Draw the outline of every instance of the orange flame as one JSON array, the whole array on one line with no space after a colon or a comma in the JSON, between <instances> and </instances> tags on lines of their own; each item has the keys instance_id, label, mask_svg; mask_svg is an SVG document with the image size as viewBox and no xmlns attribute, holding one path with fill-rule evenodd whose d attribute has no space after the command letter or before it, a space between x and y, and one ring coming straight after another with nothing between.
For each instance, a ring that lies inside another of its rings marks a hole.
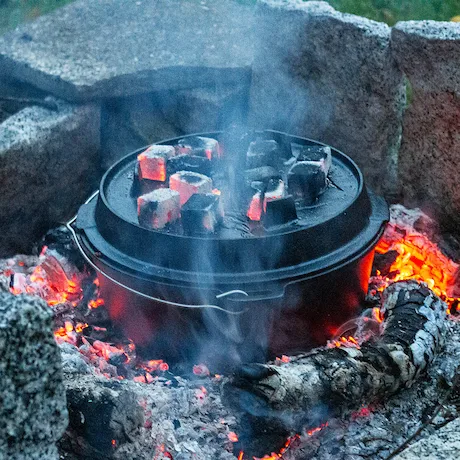
<instances>
[{"instance_id":1,"label":"orange flame","mask_svg":"<svg viewBox=\"0 0 460 460\"><path fill-rule=\"evenodd\" d=\"M265 455L264 457L257 457L253 456L251 460L277 460L282 459L284 454L292 447L294 442L300 440L300 435L297 434L287 439L284 445L279 452L273 452L269 455ZM307 433L308 437L315 433L322 430L327 424L327 423L321 426L314 429ZM244 451L240 451L237 460L244 460Z\"/></svg>"},{"instance_id":2,"label":"orange flame","mask_svg":"<svg viewBox=\"0 0 460 460\"><path fill-rule=\"evenodd\" d=\"M414 231L404 234L398 233L396 224L390 223L383 237L376 247L376 252L381 254L393 250L398 252L398 256L390 268L389 276L383 278L379 273L376 278L380 278L379 289L381 291L392 282L396 281L412 279L423 282L450 306L460 299L455 295L459 265L454 262L444 255L437 245L431 241L424 235ZM399 234L399 238L394 237Z\"/></svg>"},{"instance_id":3,"label":"orange flame","mask_svg":"<svg viewBox=\"0 0 460 460\"><path fill-rule=\"evenodd\" d=\"M90 309L95 309L103 305L104 305L104 300L101 298L96 298L98 299L90 300L88 304L88 305Z\"/></svg>"}]
</instances>

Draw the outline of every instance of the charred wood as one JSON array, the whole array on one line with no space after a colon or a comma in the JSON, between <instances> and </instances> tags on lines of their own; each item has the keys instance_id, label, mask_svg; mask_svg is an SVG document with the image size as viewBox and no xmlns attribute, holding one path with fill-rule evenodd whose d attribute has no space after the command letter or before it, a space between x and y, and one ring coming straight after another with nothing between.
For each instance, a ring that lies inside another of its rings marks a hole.
<instances>
[{"instance_id":1,"label":"charred wood","mask_svg":"<svg viewBox=\"0 0 460 460\"><path fill-rule=\"evenodd\" d=\"M104 377L99 377L89 374L75 379L67 379L66 385L67 404L69 413L69 427L64 438L61 442L61 447L65 445L67 450L80 454L81 458L101 459L112 458L118 447L123 444L129 442L134 434L144 424L143 409L139 404L137 395L123 382L108 380Z\"/></svg>"},{"instance_id":2,"label":"charred wood","mask_svg":"<svg viewBox=\"0 0 460 460\"><path fill-rule=\"evenodd\" d=\"M280 366L273 364L251 364L242 366L227 389L227 393L231 402L236 402L246 411L255 417L275 417L288 429L298 429L305 426L318 426L330 417L342 415L365 404L375 403L405 387L409 387L426 369L442 346L446 327L446 304L424 285L413 281L393 283L382 294L382 311L384 315L383 331L381 336L355 347L318 348L308 353L292 357L289 363L284 363Z\"/></svg>"}]
</instances>

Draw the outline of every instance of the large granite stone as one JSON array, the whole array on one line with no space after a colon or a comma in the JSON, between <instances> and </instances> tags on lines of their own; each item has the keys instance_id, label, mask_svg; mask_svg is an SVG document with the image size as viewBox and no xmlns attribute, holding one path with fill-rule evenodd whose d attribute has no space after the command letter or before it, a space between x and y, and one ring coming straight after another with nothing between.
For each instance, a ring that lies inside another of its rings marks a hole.
<instances>
[{"instance_id":1,"label":"large granite stone","mask_svg":"<svg viewBox=\"0 0 460 460\"><path fill-rule=\"evenodd\" d=\"M403 75L396 65L390 51L390 29L387 25L356 16L337 12L325 2L304 2L300 0L266 0L260 2L256 13L257 33L254 58L250 118L256 126L283 130L311 137L333 145L352 157L361 167L369 185L378 190L393 191L396 184L396 165L405 95Z\"/></svg>"},{"instance_id":2,"label":"large granite stone","mask_svg":"<svg viewBox=\"0 0 460 460\"><path fill-rule=\"evenodd\" d=\"M53 319L52 311L42 299L22 295L17 296L7 293L0 293L0 348L1 352L0 367L0 458L16 460L51 460L58 459L57 450L54 443L61 437L65 430L68 422L65 391L62 379L60 354L53 335Z\"/></svg>"},{"instance_id":3,"label":"large granite stone","mask_svg":"<svg viewBox=\"0 0 460 460\"><path fill-rule=\"evenodd\" d=\"M78 207L96 187L99 173L100 121L100 108L96 105L73 106L61 101L55 101L59 110L54 111L41 107L27 107L9 118L0 125L0 219L1 223L0 242L0 256L6 256L19 252L29 252L35 241L51 227L70 218L77 211Z\"/></svg>"},{"instance_id":4,"label":"large granite stone","mask_svg":"<svg viewBox=\"0 0 460 460\"><path fill-rule=\"evenodd\" d=\"M197 133L224 129L234 123L245 124L246 122L249 93L249 85L242 84L234 85L218 85L211 87L198 88L174 92L170 91L160 97L159 102L165 117L171 124L175 124L183 133Z\"/></svg>"},{"instance_id":5,"label":"large granite stone","mask_svg":"<svg viewBox=\"0 0 460 460\"><path fill-rule=\"evenodd\" d=\"M116 161L127 154L137 149L152 143L186 134L221 130L235 122L242 123L246 122L249 85L243 84L229 85L216 85L209 87L195 88L186 90L158 92L105 100L102 106L102 165L104 169L110 166Z\"/></svg>"},{"instance_id":6,"label":"large granite stone","mask_svg":"<svg viewBox=\"0 0 460 460\"><path fill-rule=\"evenodd\" d=\"M252 56L251 23L251 9L232 0L80 0L28 24L22 26L0 39L0 70L21 80L29 82L62 98L72 100L129 95L156 90L196 87L218 81L230 84L249 78Z\"/></svg>"},{"instance_id":7,"label":"large granite stone","mask_svg":"<svg viewBox=\"0 0 460 460\"><path fill-rule=\"evenodd\" d=\"M430 21L399 22L392 30L392 49L396 60L410 82L411 92L403 122L403 136L399 158L400 179L405 202L409 205L417 204L436 217L446 226L459 234L460 216L460 189L459 185L460 141L460 24Z\"/></svg>"},{"instance_id":8,"label":"large granite stone","mask_svg":"<svg viewBox=\"0 0 460 460\"><path fill-rule=\"evenodd\" d=\"M168 120L164 117L156 92L123 98L109 99L102 104L101 145L101 162L103 169L107 169L122 157L135 150L158 141L179 136L183 133L175 123Z\"/></svg>"},{"instance_id":9,"label":"large granite stone","mask_svg":"<svg viewBox=\"0 0 460 460\"><path fill-rule=\"evenodd\" d=\"M438 430L433 434L415 443L400 454L394 457L394 460L452 460L460 457L460 439L459 435L460 429L460 419L456 419Z\"/></svg>"}]
</instances>

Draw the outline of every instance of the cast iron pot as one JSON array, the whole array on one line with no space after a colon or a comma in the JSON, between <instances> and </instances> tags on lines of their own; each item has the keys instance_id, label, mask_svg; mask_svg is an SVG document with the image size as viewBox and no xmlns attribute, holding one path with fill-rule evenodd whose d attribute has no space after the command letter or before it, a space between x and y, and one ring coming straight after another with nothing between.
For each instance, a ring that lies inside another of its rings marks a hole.
<instances>
[{"instance_id":1,"label":"cast iron pot","mask_svg":"<svg viewBox=\"0 0 460 460\"><path fill-rule=\"evenodd\" d=\"M362 175L356 164L346 155L334 148L331 173L340 184L329 189L298 223L282 227L258 237L242 238L191 237L143 228L137 223L136 198L132 193L134 166L141 149L124 157L110 168L101 180L99 191L80 208L73 228L79 248L98 273L102 295L111 317L137 345L139 351L146 357L167 360L170 364L204 362L216 370L243 362L265 361L268 357L300 351L324 344L344 322L357 315L367 290L375 246L382 234L389 216L387 203L365 188ZM269 130L257 134L285 144L324 145L315 141ZM223 133L215 132L198 135L220 139ZM183 137L158 143L173 144Z\"/></svg>"}]
</instances>

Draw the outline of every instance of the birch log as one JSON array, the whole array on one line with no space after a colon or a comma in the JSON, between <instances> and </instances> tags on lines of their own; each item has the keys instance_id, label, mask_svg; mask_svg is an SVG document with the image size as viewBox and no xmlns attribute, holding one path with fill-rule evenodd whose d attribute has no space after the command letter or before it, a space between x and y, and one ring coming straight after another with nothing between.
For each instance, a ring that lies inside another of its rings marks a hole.
<instances>
[{"instance_id":1,"label":"birch log","mask_svg":"<svg viewBox=\"0 0 460 460\"><path fill-rule=\"evenodd\" d=\"M305 354L293 357L290 362L279 365L250 364L241 367L231 384L233 395L238 394L239 404L252 415L282 414L286 427L294 428L301 424L321 423L327 417L338 416L367 404L381 400L403 388L411 386L434 358L442 346L446 327L446 304L423 284L411 280L392 284L382 294L382 311L384 315L383 330L381 335L363 344L359 347L319 348Z\"/></svg>"}]
</instances>

